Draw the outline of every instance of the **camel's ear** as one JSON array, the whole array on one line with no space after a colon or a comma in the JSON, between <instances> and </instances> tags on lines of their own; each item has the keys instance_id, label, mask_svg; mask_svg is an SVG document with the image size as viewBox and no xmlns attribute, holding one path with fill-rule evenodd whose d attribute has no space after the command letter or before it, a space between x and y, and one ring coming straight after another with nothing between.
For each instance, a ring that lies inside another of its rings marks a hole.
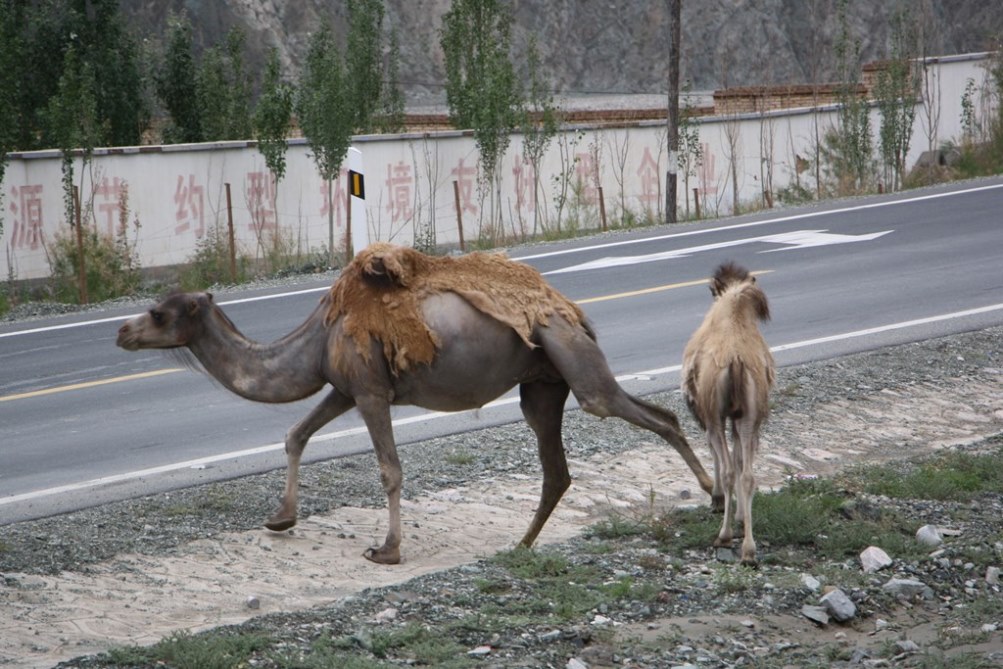
<instances>
[{"instance_id":1,"label":"camel's ear","mask_svg":"<svg viewBox=\"0 0 1003 669\"><path fill-rule=\"evenodd\" d=\"M213 295L211 292L207 292L205 293L207 298L210 303L213 302Z\"/></svg>"},{"instance_id":2,"label":"camel's ear","mask_svg":"<svg viewBox=\"0 0 1003 669\"><path fill-rule=\"evenodd\" d=\"M193 317L198 313L199 309L199 301L197 297L190 297L188 303L188 315Z\"/></svg>"}]
</instances>

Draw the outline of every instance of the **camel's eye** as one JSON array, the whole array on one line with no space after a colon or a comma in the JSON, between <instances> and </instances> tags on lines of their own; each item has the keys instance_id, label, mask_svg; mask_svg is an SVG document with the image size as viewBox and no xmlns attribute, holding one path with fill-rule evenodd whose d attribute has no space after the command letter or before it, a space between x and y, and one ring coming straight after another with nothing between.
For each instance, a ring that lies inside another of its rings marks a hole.
<instances>
[{"instance_id":1,"label":"camel's eye","mask_svg":"<svg viewBox=\"0 0 1003 669\"><path fill-rule=\"evenodd\" d=\"M151 310L150 313L151 318L155 324L159 326L164 324L164 316L163 312L156 310Z\"/></svg>"}]
</instances>

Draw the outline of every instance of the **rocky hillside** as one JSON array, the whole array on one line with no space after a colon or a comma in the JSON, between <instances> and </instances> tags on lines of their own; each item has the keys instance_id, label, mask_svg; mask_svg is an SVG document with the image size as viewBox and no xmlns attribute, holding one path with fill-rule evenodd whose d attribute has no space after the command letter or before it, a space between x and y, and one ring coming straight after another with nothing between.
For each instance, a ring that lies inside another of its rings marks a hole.
<instances>
[{"instance_id":1,"label":"rocky hillside","mask_svg":"<svg viewBox=\"0 0 1003 669\"><path fill-rule=\"evenodd\" d=\"M695 90L710 90L724 86L831 81L837 64L832 48L838 37L837 0L704 0L682 2L682 73ZM571 95L606 93L662 93L667 79L667 3L626 0L511 0L515 13L515 39L518 45L535 33L557 91ZM345 29L346 0L122 0L122 7L140 33L156 37L164 28L168 12L185 9L193 21L199 47L216 44L231 26L240 25L248 32L251 64L261 64L266 49L277 45L291 77L296 76L311 30L326 16L339 32ZM443 75L438 33L442 14L450 7L450 0L385 0L388 23L402 35L402 74L409 102L419 104L443 100ZM925 54L943 55L991 49L1003 31L1003 4L982 0L908 0L909 20L919 28ZM859 40L861 61L865 62L886 56L892 13L901 3L896 0L848 0L848 22L855 39Z\"/></svg>"}]
</instances>

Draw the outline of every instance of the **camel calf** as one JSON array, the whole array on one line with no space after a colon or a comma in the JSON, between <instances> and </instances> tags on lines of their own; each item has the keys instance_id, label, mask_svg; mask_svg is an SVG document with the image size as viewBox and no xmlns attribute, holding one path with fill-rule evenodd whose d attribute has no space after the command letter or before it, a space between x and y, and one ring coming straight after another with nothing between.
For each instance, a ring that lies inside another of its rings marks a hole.
<instances>
[{"instance_id":1,"label":"camel calf","mask_svg":"<svg viewBox=\"0 0 1003 669\"><path fill-rule=\"evenodd\" d=\"M715 509L723 504L724 518L714 546L731 547L733 511L745 527L740 559L743 564L754 564L756 549L752 527L752 500L755 490L753 461L758 449L760 424L767 418L769 410L769 394L775 375L773 358L756 322L770 319L767 297L747 270L732 263L719 266L709 285L715 301L684 350L682 369L682 390L689 409L706 432L715 467L712 498ZM726 428L731 419L733 448L729 454ZM737 505L732 504L732 496L737 493Z\"/></svg>"}]
</instances>

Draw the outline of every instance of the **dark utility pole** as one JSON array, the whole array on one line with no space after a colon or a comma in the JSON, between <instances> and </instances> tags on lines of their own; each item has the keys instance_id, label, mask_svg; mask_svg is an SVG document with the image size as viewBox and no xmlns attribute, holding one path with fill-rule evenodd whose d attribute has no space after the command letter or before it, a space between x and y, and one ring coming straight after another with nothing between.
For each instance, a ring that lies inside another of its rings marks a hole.
<instances>
[{"instance_id":1,"label":"dark utility pole","mask_svg":"<svg viewBox=\"0 0 1003 669\"><path fill-rule=\"evenodd\" d=\"M666 183L665 210L667 223L676 223L676 197L678 154L679 94L680 30L681 0L668 0L667 4L669 17L669 48L667 138L668 144L668 161Z\"/></svg>"}]
</instances>

